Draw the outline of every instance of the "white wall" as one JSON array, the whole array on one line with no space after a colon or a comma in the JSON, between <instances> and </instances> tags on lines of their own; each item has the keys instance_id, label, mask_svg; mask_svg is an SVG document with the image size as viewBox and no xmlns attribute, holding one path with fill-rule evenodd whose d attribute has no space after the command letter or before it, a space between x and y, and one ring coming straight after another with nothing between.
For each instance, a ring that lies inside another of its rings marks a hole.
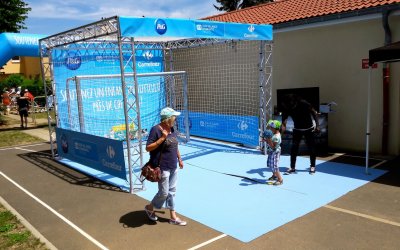
<instances>
[{"instance_id":1,"label":"white wall","mask_svg":"<svg viewBox=\"0 0 400 250\"><path fill-rule=\"evenodd\" d=\"M327 102L334 101L339 105L333 108L337 111L329 115L329 147L360 152L365 150L368 70L361 68L361 60L368 57L369 50L384 45L384 32L380 15L375 19L339 23L317 27L305 27L304 29L278 30L274 33L273 71L273 101L276 105L276 89L307 87L320 87L320 102ZM391 68L390 106L389 143L389 154L400 154L400 115L400 63L392 63ZM371 122L370 151L374 153L381 153L382 117L382 63L372 71ZM400 15L390 17L390 23L393 34L393 41L400 41Z\"/></svg>"}]
</instances>

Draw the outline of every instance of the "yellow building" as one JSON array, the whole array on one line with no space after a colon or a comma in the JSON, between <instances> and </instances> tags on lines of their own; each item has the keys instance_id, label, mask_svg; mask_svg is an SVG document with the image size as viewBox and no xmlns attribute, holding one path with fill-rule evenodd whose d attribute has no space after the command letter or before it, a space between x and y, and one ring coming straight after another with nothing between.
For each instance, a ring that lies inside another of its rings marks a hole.
<instances>
[{"instance_id":1,"label":"yellow building","mask_svg":"<svg viewBox=\"0 0 400 250\"><path fill-rule=\"evenodd\" d=\"M0 80L2 80L8 77L9 75L14 74L20 74L29 79L39 78L41 75L40 58L38 57L22 57L16 56L7 62L4 66L0 68Z\"/></svg>"}]
</instances>

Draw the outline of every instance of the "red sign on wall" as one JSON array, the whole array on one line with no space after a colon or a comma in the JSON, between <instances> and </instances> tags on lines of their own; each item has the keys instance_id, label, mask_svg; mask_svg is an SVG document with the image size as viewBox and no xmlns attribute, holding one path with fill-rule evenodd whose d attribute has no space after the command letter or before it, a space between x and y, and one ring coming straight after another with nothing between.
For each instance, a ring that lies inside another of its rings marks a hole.
<instances>
[{"instance_id":1,"label":"red sign on wall","mask_svg":"<svg viewBox=\"0 0 400 250\"><path fill-rule=\"evenodd\" d=\"M368 58L366 59L362 59L362 69L368 69L369 67L369 60ZM375 63L370 67L375 68L379 67L378 66L377 63Z\"/></svg>"}]
</instances>

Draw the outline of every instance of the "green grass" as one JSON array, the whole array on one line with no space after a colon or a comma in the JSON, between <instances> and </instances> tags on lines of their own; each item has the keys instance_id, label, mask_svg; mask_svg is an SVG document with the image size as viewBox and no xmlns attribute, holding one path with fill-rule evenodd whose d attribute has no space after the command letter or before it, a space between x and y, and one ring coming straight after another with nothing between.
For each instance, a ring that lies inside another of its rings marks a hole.
<instances>
[{"instance_id":1,"label":"green grass","mask_svg":"<svg viewBox=\"0 0 400 250\"><path fill-rule=\"evenodd\" d=\"M43 250L47 249L43 243L42 243L29 232L11 212L6 210L3 206L0 205L0 249L32 249Z\"/></svg>"},{"instance_id":2,"label":"green grass","mask_svg":"<svg viewBox=\"0 0 400 250\"><path fill-rule=\"evenodd\" d=\"M22 130L17 130L13 129L13 130L0 131L0 136L3 140L0 140L0 147L8 147L20 145L36 143L45 141L41 139L27 134L21 131Z\"/></svg>"},{"instance_id":3,"label":"green grass","mask_svg":"<svg viewBox=\"0 0 400 250\"><path fill-rule=\"evenodd\" d=\"M33 113L35 114L31 113L29 115L30 117L34 117L36 119L46 119L48 118L48 114L47 112L44 112L40 113ZM55 119L55 114L54 110L51 110L50 112L50 116L54 122Z\"/></svg>"},{"instance_id":4,"label":"green grass","mask_svg":"<svg viewBox=\"0 0 400 250\"><path fill-rule=\"evenodd\" d=\"M0 204L0 250L5 249L33 249L42 250L47 249L43 243L33 236L11 212L7 210ZM2 116L4 124L0 126L0 147L7 147L41 142L44 140L28 135L18 128L20 123L19 120L12 119L6 116Z\"/></svg>"},{"instance_id":5,"label":"green grass","mask_svg":"<svg viewBox=\"0 0 400 250\"><path fill-rule=\"evenodd\" d=\"M0 125L0 147L9 147L13 146L43 142L43 140L39 138L29 135L23 132L24 131L19 128L20 121L18 120L12 119L7 116L2 116L3 120L4 118L5 123L4 125Z\"/></svg>"}]
</instances>

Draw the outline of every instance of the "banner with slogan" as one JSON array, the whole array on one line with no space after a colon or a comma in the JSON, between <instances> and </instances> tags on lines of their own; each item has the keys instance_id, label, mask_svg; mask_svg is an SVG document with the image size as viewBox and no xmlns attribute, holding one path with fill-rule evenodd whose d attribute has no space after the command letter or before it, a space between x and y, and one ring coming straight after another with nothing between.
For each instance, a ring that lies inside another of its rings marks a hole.
<instances>
[{"instance_id":1,"label":"banner with slogan","mask_svg":"<svg viewBox=\"0 0 400 250\"><path fill-rule=\"evenodd\" d=\"M56 97L61 128L77 131L82 131L93 135L121 140L126 138L125 122L119 54L113 49L101 51L81 48L76 46L67 50L54 50L52 55L54 68L54 76L56 84ZM158 110L165 105L165 94L163 77L155 76L150 77L138 77L138 88L141 111L142 129L149 131L152 125L159 122L159 114L153 110ZM163 71L163 59L162 50L156 49L150 49L143 47L136 47L136 65L137 73L151 73ZM127 95L128 101L133 102L135 90L133 76L125 76L128 91ZM82 102L81 113L82 117L80 122L79 115L77 88L76 80L66 80L73 77L80 77L80 90ZM130 128L132 138L137 136L138 130L131 123ZM131 55L124 55L124 62L131 60ZM124 73L132 75L132 69L127 67ZM133 117L133 111L128 116ZM112 75L116 77L106 77Z\"/></svg>"}]
</instances>

